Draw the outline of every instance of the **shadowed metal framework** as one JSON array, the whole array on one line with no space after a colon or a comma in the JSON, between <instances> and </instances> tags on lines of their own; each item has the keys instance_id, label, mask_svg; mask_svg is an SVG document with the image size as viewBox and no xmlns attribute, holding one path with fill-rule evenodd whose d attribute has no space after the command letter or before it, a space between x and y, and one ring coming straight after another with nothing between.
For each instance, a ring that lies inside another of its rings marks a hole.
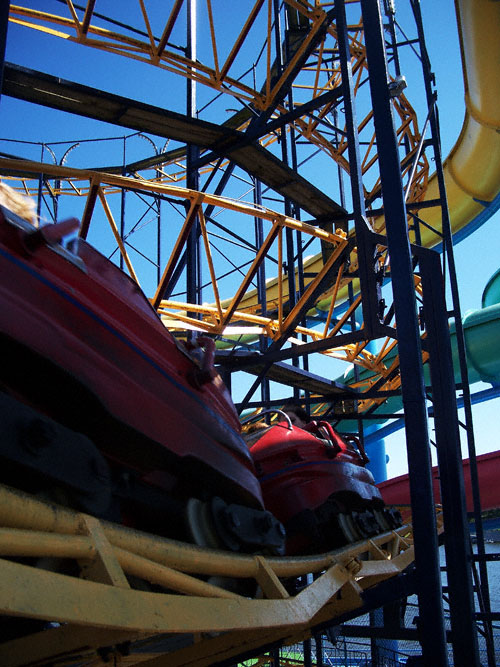
<instances>
[{"instance_id":1,"label":"shadowed metal framework","mask_svg":"<svg viewBox=\"0 0 500 667\"><path fill-rule=\"evenodd\" d=\"M429 248L444 241L451 252L444 191L438 200L425 199L429 178L428 147L439 155L433 93L427 90L428 115L422 128L402 90L392 3L384 3L384 20L392 39L386 42L378 2L248 1L239 11L233 34L228 32L219 2L198 2L200 35L185 28L196 7L194 0L174 0L166 13L139 0L125 17L100 14L97 0L83 5L53 2L50 11L11 4L11 25L40 32L75 48L90 47L103 59L121 55L156 73L157 80L185 80L191 103L187 110L166 108L11 63L4 63L2 95L124 127L146 140L138 158L107 165L68 166L70 150L59 163L1 155L0 174L19 189L37 198L40 212L56 220L67 203L81 211L81 236L101 245L142 286L167 327L182 338L209 334L217 341L217 361L229 385L234 371L245 371L248 378L239 406L241 410L279 404L286 389L309 405L314 415L342 420L362 430L363 421L384 412L392 414L392 398L405 409L409 464L414 479L412 493L417 589L421 610L420 640L426 664L447 665L437 545L429 465L426 402L431 396L435 413L442 416L437 441L441 461L450 475L443 483L444 516L449 526L447 546L455 664L477 664L477 645L464 509L460 500L460 469L454 381L449 377L451 358L442 319L447 307L439 287L443 279L438 255ZM342 383L312 370L318 357L354 365L352 376ZM422 365L430 359L432 386L426 395ZM275 590L282 590L267 566L261 565ZM435 211L431 225L419 215L429 209ZM432 140L424 140L427 123L433 124ZM423 34L414 42L424 54ZM410 2L419 24L418 2ZM386 51L390 54L391 73L387 68Z\"/></svg>"},{"instance_id":2,"label":"shadowed metal framework","mask_svg":"<svg viewBox=\"0 0 500 667\"><path fill-rule=\"evenodd\" d=\"M213 194L220 196L237 166L250 174L255 193L258 181L283 196L286 217L307 218L312 225L333 233L353 228L346 210L300 174L297 162L299 142L305 142L348 174L352 167L348 157L347 125L344 119L335 119L343 101L334 9L306 3L289 3L279 12L270 0L249 5L248 14L233 41L220 31L222 21L209 1L205 6L210 40L193 67L189 67L182 49L171 46L184 38L184 3L176 2L162 22L140 2L140 21L131 28L102 16L92 2L83 10L70 3L64 15L12 6L10 21L94 48L130 57L182 75L219 93L236 97L243 109L219 126L176 114L6 64L3 93L180 141L195 141L200 148L198 171L212 185L219 179ZM169 236L178 238L167 261L157 258L157 283L152 301L172 328L179 323L221 337L229 336L228 325L238 326L233 351L241 348L240 341L261 325L260 346L265 345L269 361L296 357L295 350L284 351L291 341L301 343L301 354L320 352L370 370L355 388L360 395L360 412L378 406L388 393L398 389L397 359L389 355L395 347L390 308L384 319L374 313L383 308L377 288L390 269L384 238L369 237L369 231L384 232L384 215L370 217L366 230L350 231L349 247L336 257L324 239L313 246L309 228L301 222L285 234L270 232L265 248L256 253L248 270L214 261L214 207L232 208L206 195L188 210L177 231L169 229ZM422 149L415 113L403 95L392 97L392 106L400 123L396 133L404 152L402 171L407 180L408 204L422 200L428 175L428 162ZM118 185L104 182L107 177L81 174L83 180L57 169L58 192L50 195L59 199L64 193L87 195L81 234L87 236L96 200L100 202L116 239L120 235L108 194ZM135 178L154 166L154 179L146 173L148 185L119 186L128 192L185 180L185 149L178 148L119 169ZM208 282L185 290L197 293L205 305L186 309L186 299L170 298L186 262L185 248L191 227L196 227ZM381 195L371 104L365 104L366 111L355 127L364 151L359 159L364 201L371 202ZM367 99L367 63L360 17L348 33L353 95ZM248 58L246 50L260 31L261 55L244 77L231 77ZM125 243L117 242L123 265L141 282ZM333 316L340 304L348 302L348 285L353 282L356 291L361 280L361 292L340 316ZM274 211L258 213L262 205L257 200L255 210L247 206L247 212L260 226ZM367 351L367 340L386 337L377 355ZM156 195L184 198L184 191L158 188ZM233 219L223 229L244 228L254 234L253 226ZM372 266L358 268L358 250L361 245ZM352 333L352 320L362 309L362 326ZM233 363L234 355L223 352L219 359L229 368ZM256 241L247 235L244 242L250 252ZM319 303L321 307L309 319L303 316ZM273 288L258 285L276 276ZM35 194L35 186L24 179L24 188ZM137 248L139 254L151 255L151 249ZM220 276L232 278L227 289ZM378 398L368 397L375 384ZM304 262L305 251L315 253ZM213 115L211 99L206 111ZM294 385L293 372L286 383ZM279 378L286 379L283 367ZM238 285L238 272L244 276Z\"/></svg>"}]
</instances>

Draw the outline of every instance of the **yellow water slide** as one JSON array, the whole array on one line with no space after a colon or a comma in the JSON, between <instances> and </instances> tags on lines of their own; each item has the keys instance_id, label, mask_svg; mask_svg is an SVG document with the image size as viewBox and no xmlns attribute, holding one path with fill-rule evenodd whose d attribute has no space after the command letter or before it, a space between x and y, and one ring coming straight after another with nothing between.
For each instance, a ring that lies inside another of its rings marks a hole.
<instances>
[{"instance_id":1,"label":"yellow water slide","mask_svg":"<svg viewBox=\"0 0 500 667\"><path fill-rule=\"evenodd\" d=\"M492 0L455 0L465 88L465 105L466 111L463 126L457 141L444 163L444 172L452 230L455 238L459 239L473 231L500 208L500 3ZM431 226L441 229L440 208L420 210L420 217ZM428 201L439 196L437 178L435 173L430 180L426 195ZM423 235L423 244L431 248L438 243L438 238L429 229Z\"/></svg>"}]
</instances>

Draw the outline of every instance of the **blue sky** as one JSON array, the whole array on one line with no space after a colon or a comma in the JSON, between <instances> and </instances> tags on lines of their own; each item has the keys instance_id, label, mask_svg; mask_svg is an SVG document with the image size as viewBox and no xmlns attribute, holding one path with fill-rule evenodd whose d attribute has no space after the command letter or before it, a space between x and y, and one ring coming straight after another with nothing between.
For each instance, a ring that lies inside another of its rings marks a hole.
<instances>
[{"instance_id":1,"label":"blue sky","mask_svg":"<svg viewBox=\"0 0 500 667\"><path fill-rule=\"evenodd\" d=\"M8 30L7 60L89 85L182 112L185 104L183 89L166 87L157 73L144 75L144 66L109 55L108 66L102 67L102 54L83 47L45 36L36 35L22 28L14 27ZM435 73L442 133L443 158L447 155L458 137L464 116L462 73L453 0L422 0L422 9L430 58ZM122 137L126 132L121 128L100 124L98 129L92 121L27 105L16 100L3 98L0 107L0 139L14 139L37 142L73 141L95 137ZM455 252L463 313L480 307L483 288L490 277L500 266L499 239L500 214L496 214L469 238L457 245ZM477 453L499 449L494 440L496 413L500 404L497 399L474 407ZM90 166L118 162L122 144L118 141L106 144L102 155L90 156L83 144L73 153L71 166ZM403 73L408 81L407 96L417 110L423 109L419 66L410 53L403 61ZM401 432L386 439L390 461L388 471L390 477L405 472L406 460ZM396 0L397 17L403 27L409 26L407 1ZM141 156L149 154L149 150L139 140L131 149ZM60 159L68 144L55 149ZM38 159L39 146L33 146L33 158ZM233 16L228 19L228 25L242 17ZM472 387L474 392L486 387L479 384ZM9 151L7 144L0 142L1 150ZM31 6L40 7L39 1Z\"/></svg>"}]
</instances>

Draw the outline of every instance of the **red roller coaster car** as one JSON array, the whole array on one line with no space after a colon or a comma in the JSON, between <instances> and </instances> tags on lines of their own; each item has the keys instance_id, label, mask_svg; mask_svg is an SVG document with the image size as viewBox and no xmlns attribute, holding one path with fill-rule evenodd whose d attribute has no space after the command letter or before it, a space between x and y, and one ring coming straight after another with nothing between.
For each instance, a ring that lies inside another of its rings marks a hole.
<instances>
[{"instance_id":1,"label":"red roller coaster car","mask_svg":"<svg viewBox=\"0 0 500 667\"><path fill-rule=\"evenodd\" d=\"M285 413L277 410L283 420L248 436L248 440L262 488L265 505L286 527L288 539L287 549L288 553L309 552L318 552L371 536L400 525L400 518L397 511L385 507L383 500L370 472L364 467L368 460L362 447L354 436L340 436L327 421L311 422L303 428L294 427Z\"/></svg>"},{"instance_id":2,"label":"red roller coaster car","mask_svg":"<svg viewBox=\"0 0 500 667\"><path fill-rule=\"evenodd\" d=\"M61 238L76 226L72 221L36 228L7 209L0 206L0 343L2 347L0 413L3 433L0 448L0 482L67 503L81 510L164 535L237 550L271 548L280 551L283 540L283 528L263 507L261 491L247 447L240 434L239 420L227 390L212 365L213 342L205 339L194 355L167 331L136 283L82 239L65 248Z\"/></svg>"}]
</instances>

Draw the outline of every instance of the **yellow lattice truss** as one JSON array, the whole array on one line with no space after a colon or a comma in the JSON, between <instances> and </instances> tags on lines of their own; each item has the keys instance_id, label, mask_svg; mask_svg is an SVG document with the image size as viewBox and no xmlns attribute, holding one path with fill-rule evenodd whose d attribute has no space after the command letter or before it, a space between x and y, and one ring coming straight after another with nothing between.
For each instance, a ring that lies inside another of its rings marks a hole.
<instances>
[{"instance_id":1,"label":"yellow lattice truss","mask_svg":"<svg viewBox=\"0 0 500 667\"><path fill-rule=\"evenodd\" d=\"M76 10L72 2L68 0L58 15L17 5L10 5L11 22L81 45L130 58L192 80L221 94L237 98L245 107L224 125L244 131L252 115L248 109L249 105L260 111L272 109L274 120L291 110L280 101L280 92L293 73L294 108L299 108L303 103L315 100L326 93L340 89L341 81L340 66L334 55L337 48L337 37L335 27L328 15L333 3L286 0L292 57L277 76L273 8L273 0L261 0L239 3L240 24L228 37L224 5L206 0L202 3L206 22L198 39L203 46L203 55L191 60L170 42L174 37L183 42L185 38L185 0L175 0L168 11L158 12L148 8L145 0L138 0L127 11L128 28L122 24L122 31L105 29L106 23L98 13L99 2L88 0L84 13ZM407 186L407 202L421 201L427 186L429 165L424 155L419 155L420 133L415 113L405 96L400 95L392 100L398 140L407 152L402 165L403 178L413 175ZM334 124L328 118L338 101L334 99L295 119L287 127L333 160L349 173L345 127L340 129L338 141L331 141ZM367 66L362 21L358 20L357 24L350 26L349 36L354 92L361 97L366 94ZM357 126L364 151L361 157L362 174L369 177L378 161L370 104ZM177 180L183 178L179 152L174 151L169 162L162 166L165 180ZM377 173L365 183L365 195L371 199L381 190ZM257 44L262 44L262 64L257 67L248 62L248 52L255 53ZM261 143L267 147L276 142L280 134L279 130L261 138ZM318 42L305 64L296 72L297 65L312 44ZM382 217L376 223L377 232L385 229ZM348 3L356 8L358 2Z\"/></svg>"},{"instance_id":2,"label":"yellow lattice truss","mask_svg":"<svg viewBox=\"0 0 500 667\"><path fill-rule=\"evenodd\" d=\"M367 349L367 340L348 344L338 344L335 339L348 328L350 317L360 305L361 297L357 297L340 318L334 320L333 315L340 287L350 279L345 267L347 240L344 232L331 233L261 206L151 181L134 179L100 172L0 158L0 167L38 173L43 169L45 177L57 177L70 190L86 200L85 212L98 201L101 207L100 216L93 210L95 220L90 227L108 225L130 275L140 284L141 280L126 244L121 237L112 206L113 194L128 188L147 193L167 196L188 204L179 222L177 236L172 238L170 253L151 301L167 327L174 332L194 330L220 338L226 347L236 346L242 335L254 339L261 336L272 342L287 332L288 343L300 347L308 342L326 340L331 342L320 354L357 366L367 371L363 378L352 386L362 392L369 389L381 378L387 378L380 391L399 389L398 357L395 353L396 343L393 337L382 339L379 351L374 353ZM205 219L203 211L208 206L213 206L242 220L241 225L246 225L257 216L267 225L266 237L230 298L223 299L219 292L219 284L214 266L210 226ZM268 281L267 289L267 309L273 316L257 315L260 306L252 282L260 266L272 254L276 255L276 270L279 276L283 271L283 232L286 228L300 232L303 237L318 240L332 249L326 263L321 262L315 276L306 278L306 289L292 309L288 305L288 286L285 280ZM210 276L212 303L200 305L160 297L173 274L196 218L200 223L204 260ZM328 290L330 308L325 324L318 328L296 325L290 330L288 325L303 309L310 295L324 279L335 266L333 284ZM363 410L381 403L383 399L360 399L359 408ZM24 179L24 191L30 191L28 180Z\"/></svg>"},{"instance_id":3,"label":"yellow lattice truss","mask_svg":"<svg viewBox=\"0 0 500 667\"><path fill-rule=\"evenodd\" d=\"M335 337L349 329L349 321L361 304L357 298L340 318L333 317L337 306L347 299L347 286L358 267L356 244L346 253L347 238L340 230L329 232L263 207L178 187L185 177L185 148L178 148L162 154L162 161L155 165L154 177L137 171L133 180L98 172L70 170L44 165L37 171L58 179L58 183L44 183L50 195L86 198L85 219L93 215L95 198L99 202L127 271L151 295L151 287L144 285L126 242L121 238L117 213L113 213L112 196L127 188L189 202L181 227L172 232L176 239L151 298L165 324L174 331L198 330L224 339L229 346L243 339L262 336L272 342L286 337L293 345L327 339L332 343L321 353L366 370L356 389L369 390L381 378L386 378L381 390L399 388L398 360L392 335L382 341L379 353L368 352L366 341L338 346ZM334 117L341 80L336 29L329 14L334 3L287 0L285 8L289 29L289 61L278 69L272 0L250 0L239 7L240 22L228 36L222 4L206 0L198 4L204 20L196 59L188 59L185 49L174 46L185 41L186 6L183 0L176 0L160 12L143 0L129 3L126 25L99 15L99 1L89 0L82 11L69 0L57 14L18 5L10 6L10 20L15 24L106 53L123 56L165 71L165 77L180 76L241 103L243 108L223 123L230 129L247 130L254 110L269 111L272 122L330 93L330 100L301 115L297 112L288 123L259 138L261 145L272 151L283 133L292 133L349 174L347 135L341 118ZM231 295L224 294L214 255L213 228L203 213L208 205L233 216L243 216L247 227L256 216L267 224L265 242L256 252ZM365 195L370 202L380 194L377 150L367 87L367 65L362 21L358 18L349 24L349 44L354 93L362 111L358 124ZM428 181L428 166L425 156L420 154L421 138L415 113L403 94L392 99L398 141L406 154L400 165L408 203L423 199ZM163 296L184 251L188 236L195 223L199 226L210 295L202 305ZM289 305L289 285L284 276L284 236L286 228L322 243L322 251L305 262L304 271L316 277L304 279L305 291L292 309ZM313 293L327 275L330 281L315 301L327 300L326 321L322 327L290 326ZM269 256L275 257L275 279L266 281L265 315L255 289L255 275ZM383 234L386 220L381 215L369 221L374 230ZM33 195L39 183L23 178L20 188ZM203 168L202 173L225 169L226 163L214 161ZM249 52L256 52L255 44L261 45L261 59L249 67ZM292 96L283 102L281 92L293 77ZM366 398L357 405L364 410L381 402ZM349 16L360 15L358 3L348 2ZM0 167L16 169L15 161L0 161Z\"/></svg>"}]
</instances>

